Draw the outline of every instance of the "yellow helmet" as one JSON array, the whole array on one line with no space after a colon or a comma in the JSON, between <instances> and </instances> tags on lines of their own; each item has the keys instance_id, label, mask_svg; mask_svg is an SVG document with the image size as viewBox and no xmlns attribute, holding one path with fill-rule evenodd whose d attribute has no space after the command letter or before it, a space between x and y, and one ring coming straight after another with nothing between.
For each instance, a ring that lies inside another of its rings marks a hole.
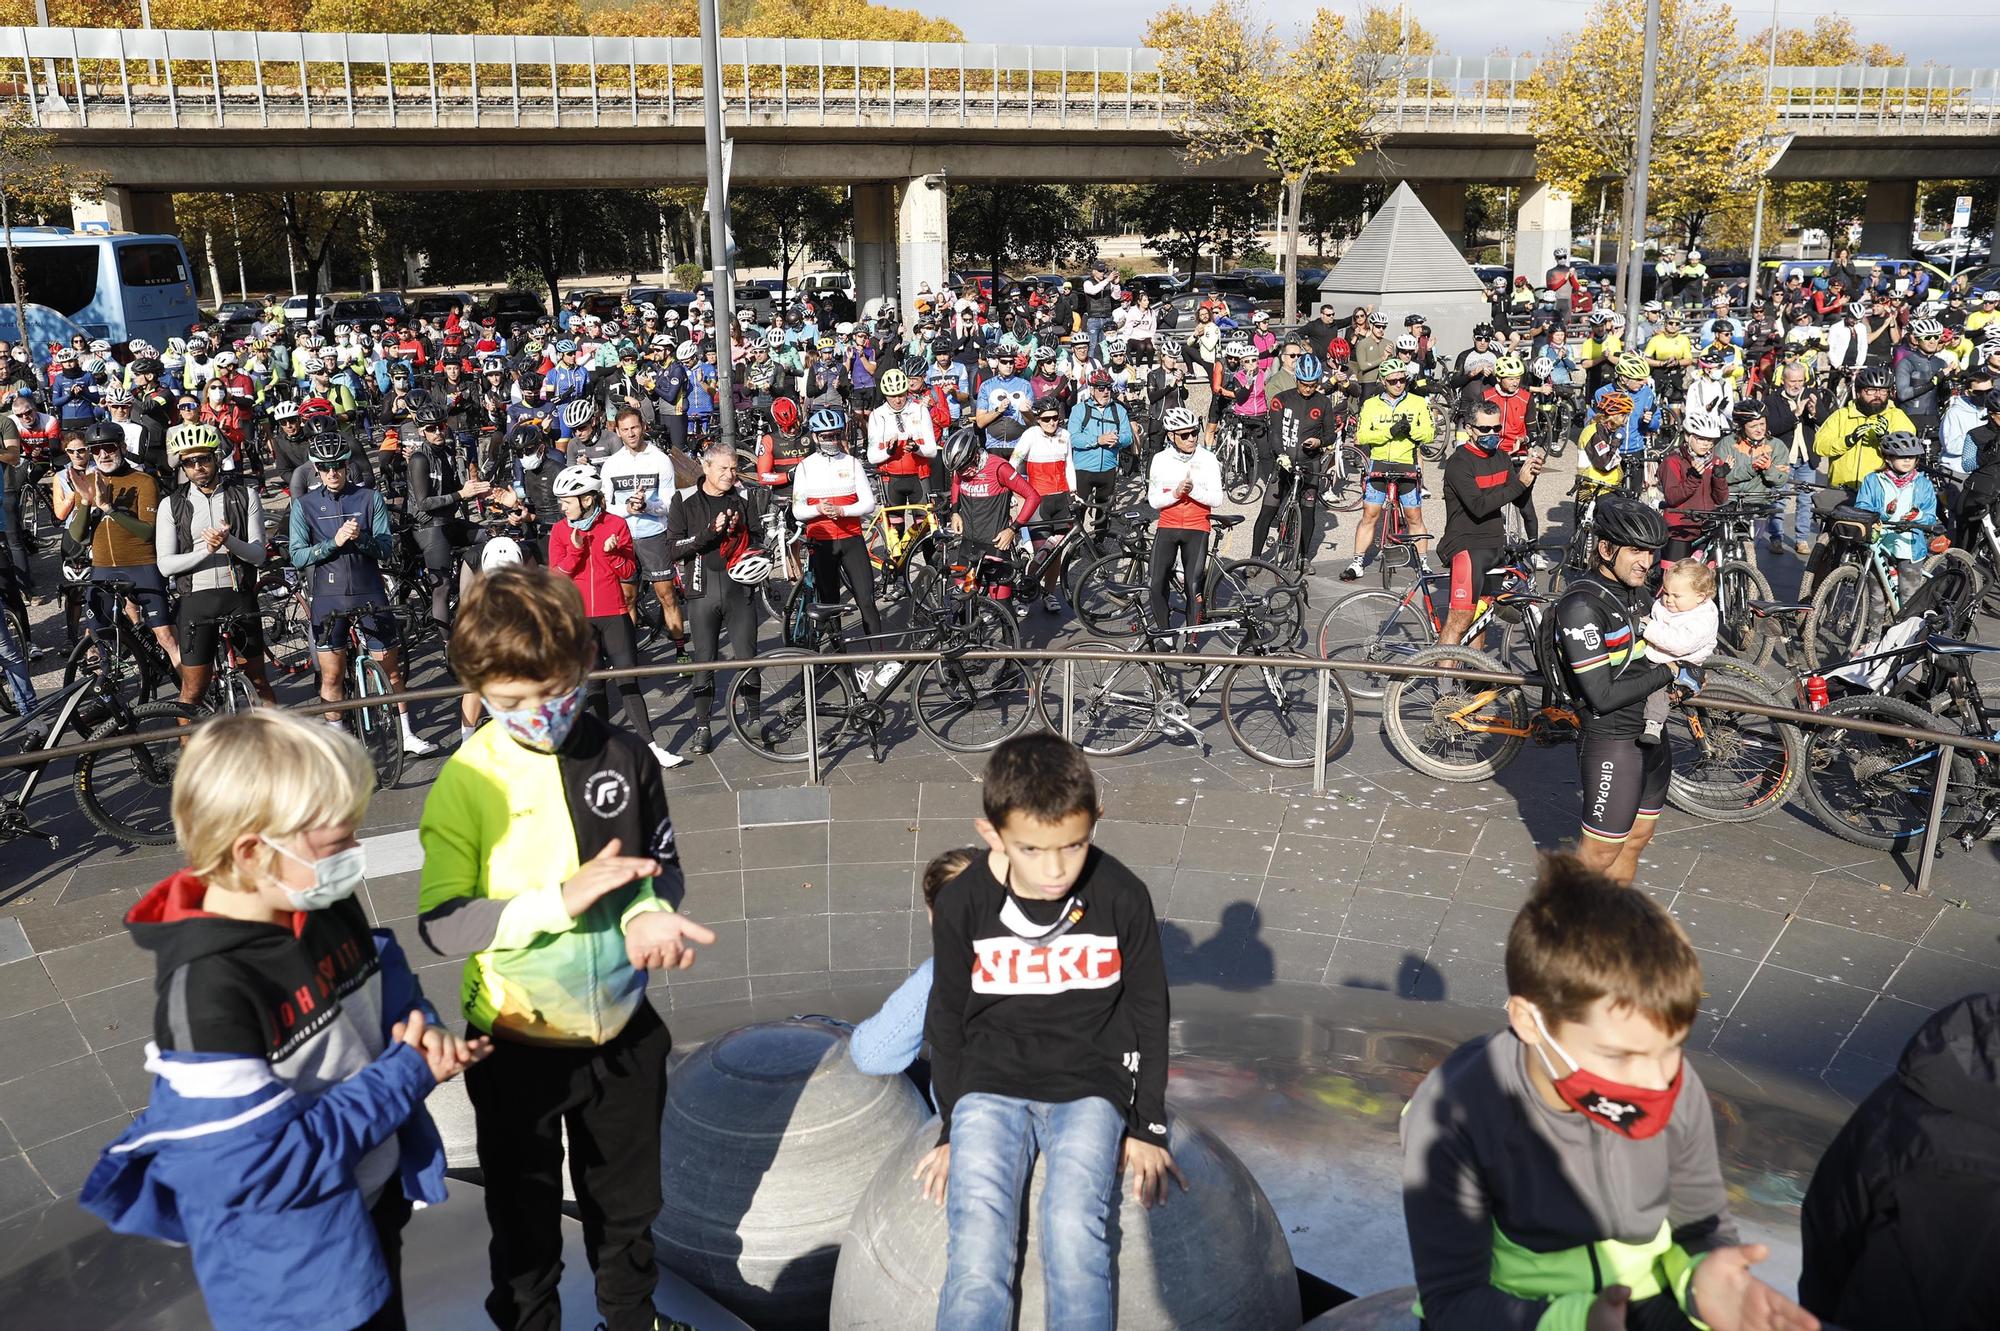
<instances>
[{"instance_id":1,"label":"yellow helmet","mask_svg":"<svg viewBox=\"0 0 2000 1331\"><path fill-rule=\"evenodd\" d=\"M906 394L911 391L911 382L907 374L900 368L892 368L884 373L879 380L880 391L886 396L893 395Z\"/></svg>"},{"instance_id":2,"label":"yellow helmet","mask_svg":"<svg viewBox=\"0 0 2000 1331\"><path fill-rule=\"evenodd\" d=\"M1522 377L1525 372L1524 362L1517 356L1509 355L1501 357L1496 361L1495 368L1496 377Z\"/></svg>"},{"instance_id":3,"label":"yellow helmet","mask_svg":"<svg viewBox=\"0 0 2000 1331\"><path fill-rule=\"evenodd\" d=\"M198 422L176 425L167 432L167 449L170 466L178 466L186 453L201 451L217 452L221 449L222 441L218 429L211 423Z\"/></svg>"}]
</instances>

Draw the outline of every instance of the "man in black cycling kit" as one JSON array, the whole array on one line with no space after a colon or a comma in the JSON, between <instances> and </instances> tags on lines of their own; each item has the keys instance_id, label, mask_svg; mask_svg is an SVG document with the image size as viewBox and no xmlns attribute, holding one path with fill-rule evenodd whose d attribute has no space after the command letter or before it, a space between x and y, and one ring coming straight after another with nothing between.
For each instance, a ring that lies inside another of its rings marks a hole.
<instances>
[{"instance_id":1,"label":"man in black cycling kit","mask_svg":"<svg viewBox=\"0 0 2000 1331\"><path fill-rule=\"evenodd\" d=\"M1595 560L1590 572L1570 584L1555 604L1556 646L1581 721L1580 764L1583 800L1582 831L1577 856L1587 866L1628 886L1664 804L1672 766L1671 742L1640 746L1647 696L1672 684L1690 694L1700 691L1699 671L1647 663L1638 627L1653 605L1646 578L1667 537L1666 522L1656 510L1633 500L1605 498L1596 507Z\"/></svg>"}]
</instances>

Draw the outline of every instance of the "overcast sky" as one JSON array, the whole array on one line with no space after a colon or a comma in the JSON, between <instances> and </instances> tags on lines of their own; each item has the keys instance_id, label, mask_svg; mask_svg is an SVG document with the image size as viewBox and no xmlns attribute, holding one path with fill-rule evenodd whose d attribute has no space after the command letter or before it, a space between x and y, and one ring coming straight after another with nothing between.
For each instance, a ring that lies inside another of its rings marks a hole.
<instances>
[{"instance_id":1,"label":"overcast sky","mask_svg":"<svg viewBox=\"0 0 2000 1331\"><path fill-rule=\"evenodd\" d=\"M1779 0L1782 25L1808 27L1816 14L1839 14L1851 19L1862 42L1881 41L1906 53L1912 64L2000 67L2000 4L1990 0L1865 0L1844 7L1825 0ZM1073 0L1011 0L1006 4L953 0L901 0L925 12L954 20L972 41L1091 45L1133 45L1139 42L1149 18L1166 0L1100 0L1082 5ZM1502 49L1519 55L1540 50L1554 34L1581 25L1590 0L1536 0L1529 4L1496 4L1491 0L1416 0L1411 12L1439 37L1441 51L1456 55L1483 55ZM1319 6L1315 0L1251 0L1279 27L1302 25ZM1736 4L1739 28L1746 36L1769 26L1769 4ZM1335 9L1358 10L1357 0L1331 0ZM1196 7L1206 7L1203 0L1187 0Z\"/></svg>"}]
</instances>

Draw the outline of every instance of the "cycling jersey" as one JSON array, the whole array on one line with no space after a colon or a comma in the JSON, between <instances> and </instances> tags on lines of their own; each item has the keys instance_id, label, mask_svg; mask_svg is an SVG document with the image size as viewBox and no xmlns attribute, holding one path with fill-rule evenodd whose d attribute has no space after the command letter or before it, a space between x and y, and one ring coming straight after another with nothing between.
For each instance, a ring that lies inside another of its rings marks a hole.
<instances>
[{"instance_id":1,"label":"cycling jersey","mask_svg":"<svg viewBox=\"0 0 2000 1331\"><path fill-rule=\"evenodd\" d=\"M349 487L336 495L317 485L294 498L289 515L289 554L292 565L306 573L309 607L315 623L332 613L363 605L386 605L388 596L379 564L393 556L395 546L386 505L378 491L363 487ZM336 546L334 537L349 519L360 528L354 541Z\"/></svg>"},{"instance_id":2,"label":"cycling jersey","mask_svg":"<svg viewBox=\"0 0 2000 1331\"><path fill-rule=\"evenodd\" d=\"M867 419L868 459L883 476L924 476L929 474L929 460L939 452L928 405L913 396L899 412L886 402L874 409Z\"/></svg>"},{"instance_id":3,"label":"cycling jersey","mask_svg":"<svg viewBox=\"0 0 2000 1331\"><path fill-rule=\"evenodd\" d=\"M1435 435L1435 425L1426 399L1411 392L1393 400L1385 393L1367 399L1362 403L1357 421L1356 442L1369 450L1375 461L1406 466L1416 466L1418 445L1433 442ZM1409 432L1400 438L1392 436L1392 426L1398 419L1407 423Z\"/></svg>"},{"instance_id":4,"label":"cycling jersey","mask_svg":"<svg viewBox=\"0 0 2000 1331\"><path fill-rule=\"evenodd\" d=\"M648 444L635 451L622 446L598 465L606 511L624 519L635 540L658 536L664 533L669 504L676 490L674 466L668 455L654 445ZM642 500L642 509L636 513L629 510L629 501L636 496Z\"/></svg>"},{"instance_id":5,"label":"cycling jersey","mask_svg":"<svg viewBox=\"0 0 2000 1331\"><path fill-rule=\"evenodd\" d=\"M564 519L551 528L548 545L549 564L572 579L581 594L587 617L625 615L624 584L636 578L639 569L628 525L618 514L599 512L587 527L579 527Z\"/></svg>"},{"instance_id":6,"label":"cycling jersey","mask_svg":"<svg viewBox=\"0 0 2000 1331\"><path fill-rule=\"evenodd\" d=\"M1634 741L1644 729L1644 703L1649 694L1672 683L1674 670L1645 661L1645 643L1636 629L1651 609L1653 597L1645 588L1628 588L1594 569L1576 580L1557 601L1554 615L1558 655L1577 702L1583 734Z\"/></svg>"},{"instance_id":7,"label":"cycling jersey","mask_svg":"<svg viewBox=\"0 0 2000 1331\"><path fill-rule=\"evenodd\" d=\"M863 533L863 519L876 511L877 500L861 462L845 453L830 456L816 450L793 469L793 515L805 523L806 536L817 541L860 537ZM840 508L836 516L829 517L819 513L818 504L829 501Z\"/></svg>"},{"instance_id":8,"label":"cycling jersey","mask_svg":"<svg viewBox=\"0 0 2000 1331\"><path fill-rule=\"evenodd\" d=\"M1017 469L1022 471L1039 494L1046 496L1072 493L1076 486L1074 460L1068 431L1059 427L1053 435L1037 427L1030 430L1017 441L1010 460Z\"/></svg>"},{"instance_id":9,"label":"cycling jersey","mask_svg":"<svg viewBox=\"0 0 2000 1331\"><path fill-rule=\"evenodd\" d=\"M1504 510L1529 489L1518 476L1513 463L1496 439L1474 439L1458 447L1444 464L1442 484L1445 513L1444 533L1437 544L1437 555L1448 560L1461 550L1500 548L1505 542Z\"/></svg>"},{"instance_id":10,"label":"cycling jersey","mask_svg":"<svg viewBox=\"0 0 2000 1331\"><path fill-rule=\"evenodd\" d=\"M1823 421L1814 437L1814 452L1828 464L1830 484L1853 489L1869 474L1882 468L1883 462L1877 446L1884 435L1891 432L1916 432L1908 415L1892 404L1872 416L1862 412L1855 402L1851 401L1832 413Z\"/></svg>"},{"instance_id":11,"label":"cycling jersey","mask_svg":"<svg viewBox=\"0 0 2000 1331\"><path fill-rule=\"evenodd\" d=\"M1042 498L1034 488L1012 465L996 453L981 454L978 464L970 470L954 473L951 480L951 504L961 520L964 535L968 540L990 545L1003 529L1031 522ZM1011 513L1015 497L1022 501L1018 514Z\"/></svg>"},{"instance_id":12,"label":"cycling jersey","mask_svg":"<svg viewBox=\"0 0 2000 1331\"><path fill-rule=\"evenodd\" d=\"M1694 352L1691 338L1684 332L1673 334L1662 332L1654 335L1645 342L1643 353L1647 359L1665 364L1674 364L1692 360Z\"/></svg>"},{"instance_id":13,"label":"cycling jersey","mask_svg":"<svg viewBox=\"0 0 2000 1331\"><path fill-rule=\"evenodd\" d=\"M1583 485L1606 489L1616 488L1623 476L1621 445L1622 437L1605 434L1601 421L1592 421L1585 425L1577 438L1580 457L1578 472L1579 480Z\"/></svg>"},{"instance_id":14,"label":"cycling jersey","mask_svg":"<svg viewBox=\"0 0 2000 1331\"><path fill-rule=\"evenodd\" d=\"M1295 388L1279 394L1272 400L1270 415L1274 425L1273 446L1278 457L1291 459L1292 466L1317 473L1323 469L1330 454L1326 447L1331 431L1332 404L1325 394L1316 392L1309 397ZM1307 439L1316 440L1318 445L1309 452L1302 447Z\"/></svg>"},{"instance_id":15,"label":"cycling jersey","mask_svg":"<svg viewBox=\"0 0 2000 1331\"><path fill-rule=\"evenodd\" d=\"M1209 531L1211 511L1222 505L1226 497L1217 460L1210 450L1198 447L1192 454L1184 454L1177 448L1170 446L1155 454L1149 469L1148 502L1158 513L1157 526L1163 529ZM1182 480L1192 480L1192 485L1187 496L1178 495Z\"/></svg>"},{"instance_id":16,"label":"cycling jersey","mask_svg":"<svg viewBox=\"0 0 2000 1331\"><path fill-rule=\"evenodd\" d=\"M1511 454L1519 451L1525 443L1527 434L1527 416L1531 399L1529 393L1518 389L1510 395L1495 386L1487 389L1482 396L1483 401L1494 404L1500 411L1499 439L1502 452Z\"/></svg>"},{"instance_id":17,"label":"cycling jersey","mask_svg":"<svg viewBox=\"0 0 2000 1331\"><path fill-rule=\"evenodd\" d=\"M803 432L787 436L773 427L766 430L762 438L758 455L758 479L773 490L782 494L789 494L795 468L815 449L814 441Z\"/></svg>"},{"instance_id":18,"label":"cycling jersey","mask_svg":"<svg viewBox=\"0 0 2000 1331\"><path fill-rule=\"evenodd\" d=\"M1646 437L1656 432L1658 397L1654 386L1649 380L1627 394L1633 400L1633 409L1619 437L1619 452L1627 454L1642 452L1646 446ZM1607 393L1624 390L1614 382L1597 390L1591 401L1591 416L1594 422L1596 418L1596 405Z\"/></svg>"}]
</instances>

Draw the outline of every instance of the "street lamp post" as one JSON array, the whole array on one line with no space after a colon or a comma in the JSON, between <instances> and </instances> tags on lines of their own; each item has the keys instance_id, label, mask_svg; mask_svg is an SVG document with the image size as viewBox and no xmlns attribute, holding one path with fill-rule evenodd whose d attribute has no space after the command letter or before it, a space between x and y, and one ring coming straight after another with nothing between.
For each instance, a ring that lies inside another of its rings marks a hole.
<instances>
[{"instance_id":1,"label":"street lamp post","mask_svg":"<svg viewBox=\"0 0 2000 1331\"><path fill-rule=\"evenodd\" d=\"M729 206L724 160L719 45L719 15L716 0L699 0L702 54L712 283L715 294L718 417L723 444L735 448L736 432L733 408L733 265L728 228Z\"/></svg>"},{"instance_id":2,"label":"street lamp post","mask_svg":"<svg viewBox=\"0 0 2000 1331\"><path fill-rule=\"evenodd\" d=\"M1660 0L1648 0L1645 17L1642 77L1630 210L1633 230L1627 242L1634 253L1628 268L1623 303L1628 312L1637 310L1642 286L1648 204L1647 200L1654 115L1656 68L1659 52Z\"/></svg>"}]
</instances>

